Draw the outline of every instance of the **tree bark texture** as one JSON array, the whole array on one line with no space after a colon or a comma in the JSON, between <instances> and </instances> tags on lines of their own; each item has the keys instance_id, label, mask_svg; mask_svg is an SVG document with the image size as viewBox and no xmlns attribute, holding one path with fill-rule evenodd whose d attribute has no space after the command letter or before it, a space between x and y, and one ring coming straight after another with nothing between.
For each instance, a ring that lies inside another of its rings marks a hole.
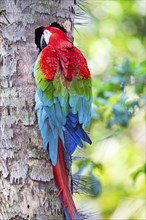
<instances>
[{"instance_id":1,"label":"tree bark texture","mask_svg":"<svg viewBox=\"0 0 146 220\"><path fill-rule=\"evenodd\" d=\"M54 181L51 166L47 158L47 154L43 149L40 134L38 128L34 106L35 88L34 79L32 73L32 67L37 55L37 51L34 42L34 32L36 27L43 26L48 26L51 22L56 21L62 24L72 36L74 16L74 0L0 0L0 26L1 30L0 39L0 49L1 53L0 60L0 80L1 86L0 90L1 98L1 127L0 158L0 220L20 220L24 219L37 220L45 220L50 219L59 220L63 219L63 213Z\"/></svg>"}]
</instances>

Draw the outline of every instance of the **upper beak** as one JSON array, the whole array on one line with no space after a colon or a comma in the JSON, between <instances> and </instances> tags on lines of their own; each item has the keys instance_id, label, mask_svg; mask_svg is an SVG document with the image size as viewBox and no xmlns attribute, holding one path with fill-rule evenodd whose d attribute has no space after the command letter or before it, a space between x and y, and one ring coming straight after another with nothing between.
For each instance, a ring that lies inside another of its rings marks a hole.
<instances>
[{"instance_id":1,"label":"upper beak","mask_svg":"<svg viewBox=\"0 0 146 220\"><path fill-rule=\"evenodd\" d=\"M46 42L45 41L43 33L40 40L40 44L41 50L47 46Z\"/></svg>"}]
</instances>

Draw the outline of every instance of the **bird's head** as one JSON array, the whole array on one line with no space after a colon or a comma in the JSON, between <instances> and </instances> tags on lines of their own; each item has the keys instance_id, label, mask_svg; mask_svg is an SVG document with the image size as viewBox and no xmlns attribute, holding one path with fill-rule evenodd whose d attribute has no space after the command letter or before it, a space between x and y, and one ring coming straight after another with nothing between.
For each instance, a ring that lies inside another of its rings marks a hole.
<instances>
[{"instance_id":1,"label":"bird's head","mask_svg":"<svg viewBox=\"0 0 146 220\"><path fill-rule=\"evenodd\" d=\"M57 40L61 39L65 39L67 37L65 29L58 24L58 27L50 26L44 28L43 32L43 36L46 44L48 45L51 40L52 39L57 41Z\"/></svg>"},{"instance_id":2,"label":"bird's head","mask_svg":"<svg viewBox=\"0 0 146 220\"><path fill-rule=\"evenodd\" d=\"M37 46L40 50L40 51L49 44L51 38L55 40L54 41L57 39L63 38L67 37L67 32L61 25L56 22L53 22L50 26L46 27L40 27L35 30L35 42Z\"/></svg>"}]
</instances>

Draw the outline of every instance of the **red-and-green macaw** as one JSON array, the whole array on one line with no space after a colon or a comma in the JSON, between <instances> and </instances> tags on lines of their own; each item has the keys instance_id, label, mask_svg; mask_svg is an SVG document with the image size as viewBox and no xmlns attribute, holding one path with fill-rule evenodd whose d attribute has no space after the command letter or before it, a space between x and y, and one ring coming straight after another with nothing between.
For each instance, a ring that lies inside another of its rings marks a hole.
<instances>
[{"instance_id":1,"label":"red-and-green macaw","mask_svg":"<svg viewBox=\"0 0 146 220\"><path fill-rule=\"evenodd\" d=\"M72 196L69 180L69 175L68 170L70 157L75 150L77 146L83 147L83 141L87 142L91 145L91 140L83 128L83 126L87 126L90 120L91 112L92 95L91 84L91 77L86 60L81 52L73 44L62 27L58 25L55 27L52 25L45 28L41 27L42 32L41 43L43 38L46 45L44 48L39 47L41 51L34 65L34 73L36 85L36 99L35 97L36 104L35 108L37 112L38 121L39 127L43 141L43 146L48 152L49 159L51 160L54 176L64 210L65 215L67 220L77 220L81 218L75 206Z\"/></svg>"}]
</instances>

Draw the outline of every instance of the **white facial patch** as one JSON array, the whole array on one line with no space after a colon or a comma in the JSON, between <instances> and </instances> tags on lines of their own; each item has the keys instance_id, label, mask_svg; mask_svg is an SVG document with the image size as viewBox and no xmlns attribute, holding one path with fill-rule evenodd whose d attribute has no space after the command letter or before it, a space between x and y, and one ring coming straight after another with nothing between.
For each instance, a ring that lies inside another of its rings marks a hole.
<instances>
[{"instance_id":1,"label":"white facial patch","mask_svg":"<svg viewBox=\"0 0 146 220\"><path fill-rule=\"evenodd\" d=\"M44 38L47 45L48 45L50 37L52 33L50 31L46 30L44 30Z\"/></svg>"}]
</instances>

